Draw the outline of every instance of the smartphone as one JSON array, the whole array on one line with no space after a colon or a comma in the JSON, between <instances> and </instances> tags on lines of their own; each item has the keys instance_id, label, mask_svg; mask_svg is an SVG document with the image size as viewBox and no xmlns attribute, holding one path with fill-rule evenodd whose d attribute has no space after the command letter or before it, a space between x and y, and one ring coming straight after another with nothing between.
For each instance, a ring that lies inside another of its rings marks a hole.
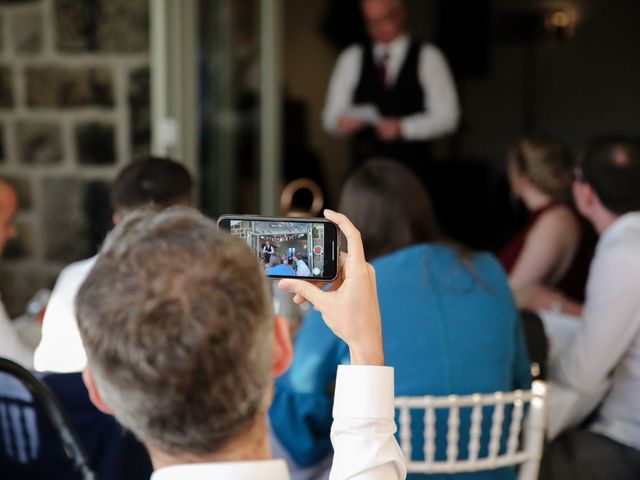
<instances>
[{"instance_id":1,"label":"smartphone","mask_svg":"<svg viewBox=\"0 0 640 480\"><path fill-rule=\"evenodd\" d=\"M244 240L260 263L267 276L275 278L284 278L293 277L318 281L331 281L336 279L339 269L339 238L337 226L331 221L321 218L302 219L285 217L269 217L245 215L223 215L218 220L218 227L228 231L233 235Z\"/></svg>"}]
</instances>

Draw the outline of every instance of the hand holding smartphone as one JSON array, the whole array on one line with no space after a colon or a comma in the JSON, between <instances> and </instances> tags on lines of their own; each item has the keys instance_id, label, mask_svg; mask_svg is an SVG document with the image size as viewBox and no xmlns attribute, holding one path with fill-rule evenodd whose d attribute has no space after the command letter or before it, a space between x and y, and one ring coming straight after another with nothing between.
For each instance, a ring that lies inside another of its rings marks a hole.
<instances>
[{"instance_id":1,"label":"hand holding smartphone","mask_svg":"<svg viewBox=\"0 0 640 480\"><path fill-rule=\"evenodd\" d=\"M342 256L342 265L339 277L332 284L328 290L324 290L312 282L293 279L282 279L278 286L284 290L295 294L294 302L300 304L307 300L319 311L328 327L349 346L352 365L384 365L384 358L382 340L381 317L378 303L375 271L373 267L366 262L363 246L359 232L346 216L326 209L325 216L336 223L347 239L348 253Z\"/></svg>"},{"instance_id":2,"label":"hand holding smartphone","mask_svg":"<svg viewBox=\"0 0 640 480\"><path fill-rule=\"evenodd\" d=\"M339 244L338 229L333 222L320 218L307 219L268 217L244 215L224 215L218 219L218 226L245 241L260 263L267 276L274 278L295 278L318 281L332 281L337 278L339 270Z\"/></svg>"}]
</instances>

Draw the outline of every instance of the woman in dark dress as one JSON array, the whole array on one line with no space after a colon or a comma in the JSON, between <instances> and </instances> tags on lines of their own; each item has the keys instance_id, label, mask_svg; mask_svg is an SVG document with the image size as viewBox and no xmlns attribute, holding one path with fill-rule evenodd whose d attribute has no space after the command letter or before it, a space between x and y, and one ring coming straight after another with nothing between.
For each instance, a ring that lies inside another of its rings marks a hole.
<instances>
[{"instance_id":1,"label":"woman in dark dress","mask_svg":"<svg viewBox=\"0 0 640 480\"><path fill-rule=\"evenodd\" d=\"M521 308L536 307L534 300L527 294L538 286L551 287L558 290L565 296L578 301L583 301L586 281L595 243L595 235L577 214L570 202L573 160L567 148L559 141L552 137L538 135L522 137L507 153L507 165L513 194L522 201L530 212L529 220L525 226L500 253L499 259L509 274L510 284Z\"/></svg>"}]
</instances>

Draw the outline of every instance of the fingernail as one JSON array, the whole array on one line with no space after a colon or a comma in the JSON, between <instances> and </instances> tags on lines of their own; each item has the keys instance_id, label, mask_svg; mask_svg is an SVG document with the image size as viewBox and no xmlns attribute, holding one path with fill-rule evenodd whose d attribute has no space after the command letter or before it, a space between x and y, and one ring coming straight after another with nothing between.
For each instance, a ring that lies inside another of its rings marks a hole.
<instances>
[{"instance_id":1,"label":"fingernail","mask_svg":"<svg viewBox=\"0 0 640 480\"><path fill-rule=\"evenodd\" d=\"M286 280L281 280L278 285L281 289L285 290L289 289L291 285L289 284L291 283Z\"/></svg>"},{"instance_id":2,"label":"fingernail","mask_svg":"<svg viewBox=\"0 0 640 480\"><path fill-rule=\"evenodd\" d=\"M325 215L328 213L330 214L335 213L333 210L329 209L325 209L324 211Z\"/></svg>"}]
</instances>

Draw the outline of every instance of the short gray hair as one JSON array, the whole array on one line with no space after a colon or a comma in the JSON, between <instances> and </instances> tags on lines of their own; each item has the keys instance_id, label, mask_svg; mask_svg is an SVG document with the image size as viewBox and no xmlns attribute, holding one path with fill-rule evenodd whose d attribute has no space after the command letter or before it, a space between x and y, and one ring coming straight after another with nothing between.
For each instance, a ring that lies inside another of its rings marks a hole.
<instances>
[{"instance_id":1,"label":"short gray hair","mask_svg":"<svg viewBox=\"0 0 640 480\"><path fill-rule=\"evenodd\" d=\"M95 266L79 291L76 302L79 327L98 390L119 421L133 432L146 444L166 453L200 455L214 452L251 426L258 414L266 409L266 399L271 379L270 370L273 347L273 310L265 279L257 262L243 242L219 230L213 222L191 208L172 208L161 212L139 211L131 213L107 238Z\"/></svg>"}]
</instances>

